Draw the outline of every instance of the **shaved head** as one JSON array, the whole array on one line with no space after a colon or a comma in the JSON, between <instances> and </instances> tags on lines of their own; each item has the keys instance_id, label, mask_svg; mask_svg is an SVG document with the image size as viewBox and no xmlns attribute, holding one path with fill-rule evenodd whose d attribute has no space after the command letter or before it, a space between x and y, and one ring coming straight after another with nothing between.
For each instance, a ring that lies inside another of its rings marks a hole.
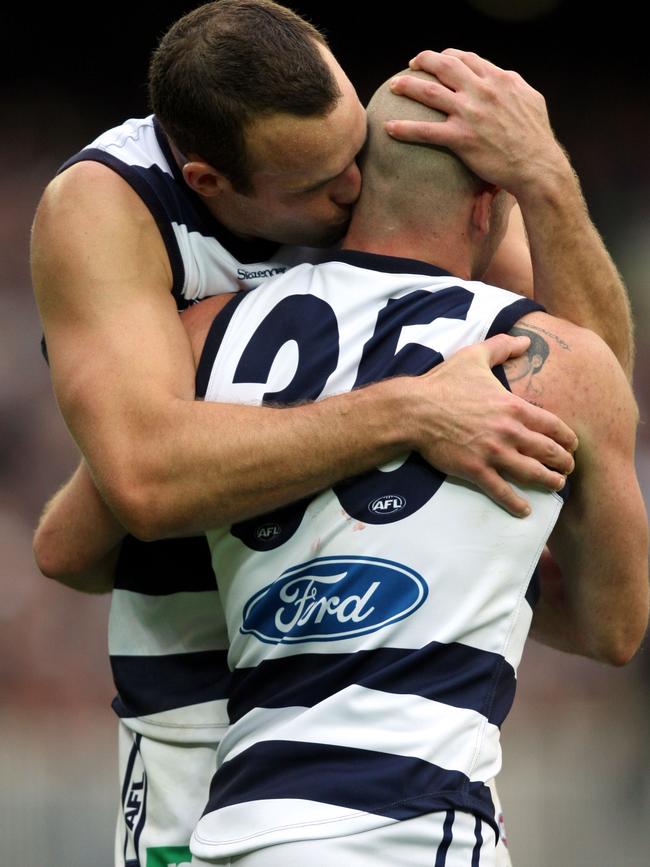
<instances>
[{"instance_id":1,"label":"shaved head","mask_svg":"<svg viewBox=\"0 0 650 867\"><path fill-rule=\"evenodd\" d=\"M362 171L362 190L345 241L345 246L444 263L448 269L478 277L482 275L504 233L512 200L508 194L483 181L463 164L457 156L445 147L402 142L388 135L383 124L389 120L411 120L443 124L447 118L445 114L390 91L390 78L376 91L367 108L368 137L358 165ZM434 77L424 72L409 70L399 73L437 82Z\"/></svg>"},{"instance_id":2,"label":"shaved head","mask_svg":"<svg viewBox=\"0 0 650 867\"><path fill-rule=\"evenodd\" d=\"M357 208L367 208L378 215L382 212L385 218L398 219L401 214L413 216L415 211L428 217L430 231L441 221L447 223L451 217L470 202L471 198L487 186L450 151L441 147L400 142L387 135L383 125L386 120L422 120L432 122L445 122L446 115L403 96L391 93L388 79L375 93L368 106L368 137L361 164L363 176L363 197ZM420 71L406 70L399 75L410 75L436 81L433 76Z\"/></svg>"}]
</instances>

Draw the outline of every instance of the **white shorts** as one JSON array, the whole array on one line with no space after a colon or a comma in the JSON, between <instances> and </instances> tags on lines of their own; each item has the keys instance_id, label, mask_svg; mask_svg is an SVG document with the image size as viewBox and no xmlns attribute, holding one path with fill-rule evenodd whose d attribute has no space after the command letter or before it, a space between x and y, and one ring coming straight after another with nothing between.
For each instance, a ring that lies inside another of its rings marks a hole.
<instances>
[{"instance_id":1,"label":"white shorts","mask_svg":"<svg viewBox=\"0 0 650 867\"><path fill-rule=\"evenodd\" d=\"M207 803L211 778L215 772L218 741L212 744L172 743L153 739L133 732L120 720L119 727L119 754L121 789L121 797L115 840L115 867L189 867L191 859L189 844L191 834Z\"/></svg>"},{"instance_id":2,"label":"white shorts","mask_svg":"<svg viewBox=\"0 0 650 867\"><path fill-rule=\"evenodd\" d=\"M496 845L496 836L492 827L472 814L451 810L429 814L353 835L273 845L236 857L206 861L194 857L191 863L192 867L283 867L504 867L510 863L506 848Z\"/></svg>"}]
</instances>

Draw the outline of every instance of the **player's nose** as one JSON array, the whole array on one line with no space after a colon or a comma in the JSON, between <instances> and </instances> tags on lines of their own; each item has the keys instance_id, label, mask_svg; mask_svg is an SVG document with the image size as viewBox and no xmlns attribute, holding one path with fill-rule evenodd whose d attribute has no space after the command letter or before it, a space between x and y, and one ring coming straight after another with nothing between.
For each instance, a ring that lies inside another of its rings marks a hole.
<instances>
[{"instance_id":1,"label":"player's nose","mask_svg":"<svg viewBox=\"0 0 650 867\"><path fill-rule=\"evenodd\" d=\"M361 188L361 174L356 162L350 165L334 182L332 189L330 191L330 197L335 204L343 206L348 206L354 204L359 196Z\"/></svg>"}]
</instances>

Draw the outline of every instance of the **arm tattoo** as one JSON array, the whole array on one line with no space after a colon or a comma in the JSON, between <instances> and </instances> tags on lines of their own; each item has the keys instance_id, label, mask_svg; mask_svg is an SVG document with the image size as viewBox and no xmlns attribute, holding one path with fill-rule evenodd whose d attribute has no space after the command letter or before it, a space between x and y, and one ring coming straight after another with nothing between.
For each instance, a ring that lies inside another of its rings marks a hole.
<instances>
[{"instance_id":1,"label":"arm tattoo","mask_svg":"<svg viewBox=\"0 0 650 867\"><path fill-rule=\"evenodd\" d=\"M520 357L507 361L503 366L510 384L517 382L524 386L526 399L532 403L542 406L542 398L543 390L539 382L533 382L533 377L542 370L550 354L551 346L544 335L551 338L563 348L570 351L566 343L548 332L523 322L520 326L514 326L509 333L514 336L527 336L531 342L525 353Z\"/></svg>"},{"instance_id":2,"label":"arm tattoo","mask_svg":"<svg viewBox=\"0 0 650 867\"><path fill-rule=\"evenodd\" d=\"M550 350L549 344L542 335L527 328L519 327L514 326L509 333L513 336L524 336L530 338L530 344L525 354L520 360L521 362L514 374L512 381L516 381L530 375L534 375L542 369L548 357Z\"/></svg>"},{"instance_id":3,"label":"arm tattoo","mask_svg":"<svg viewBox=\"0 0 650 867\"><path fill-rule=\"evenodd\" d=\"M510 384L519 382L524 386L526 400L542 407L541 399L544 390L538 381L534 382L532 378L542 370L550 354L552 348L558 348L571 352L570 346L559 336L540 327L522 320L519 325L512 328L509 333L514 336L527 336L531 342L525 353L521 356L507 361L503 366Z\"/></svg>"}]
</instances>

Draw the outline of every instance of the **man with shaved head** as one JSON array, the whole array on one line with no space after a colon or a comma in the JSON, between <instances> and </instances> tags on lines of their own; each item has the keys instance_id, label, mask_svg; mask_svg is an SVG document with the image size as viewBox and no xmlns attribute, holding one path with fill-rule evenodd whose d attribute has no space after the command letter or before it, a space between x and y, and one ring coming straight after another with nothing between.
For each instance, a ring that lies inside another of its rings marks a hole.
<instances>
[{"instance_id":1,"label":"man with shaved head","mask_svg":"<svg viewBox=\"0 0 650 867\"><path fill-rule=\"evenodd\" d=\"M342 247L320 265L302 265L247 294L208 300L184 316L198 361L198 390L206 400L286 403L325 397L392 376L421 374L491 335L510 332L529 342L530 378L506 364L494 372L520 396L530 399L533 375L535 400L567 420L581 438L573 484L568 496L530 486L517 489L532 503L532 515L518 521L472 485L438 472L413 453L284 509L207 533L230 637L230 728L222 742L209 803L192 839L193 864L239 867L275 867L342 864L346 867L491 867L504 863L490 782L500 769L499 729L513 701L517 667L532 620L538 637L559 648L618 665L632 658L647 624L647 523L633 463L636 408L622 369L605 343L595 334L549 315L536 303L479 281L504 233L513 197L480 179L444 148L391 141L382 131L387 118L445 119L392 93L387 82L368 106L369 136L362 162L364 186ZM563 575L561 586L539 588L534 572L546 541Z\"/></svg>"}]
</instances>

